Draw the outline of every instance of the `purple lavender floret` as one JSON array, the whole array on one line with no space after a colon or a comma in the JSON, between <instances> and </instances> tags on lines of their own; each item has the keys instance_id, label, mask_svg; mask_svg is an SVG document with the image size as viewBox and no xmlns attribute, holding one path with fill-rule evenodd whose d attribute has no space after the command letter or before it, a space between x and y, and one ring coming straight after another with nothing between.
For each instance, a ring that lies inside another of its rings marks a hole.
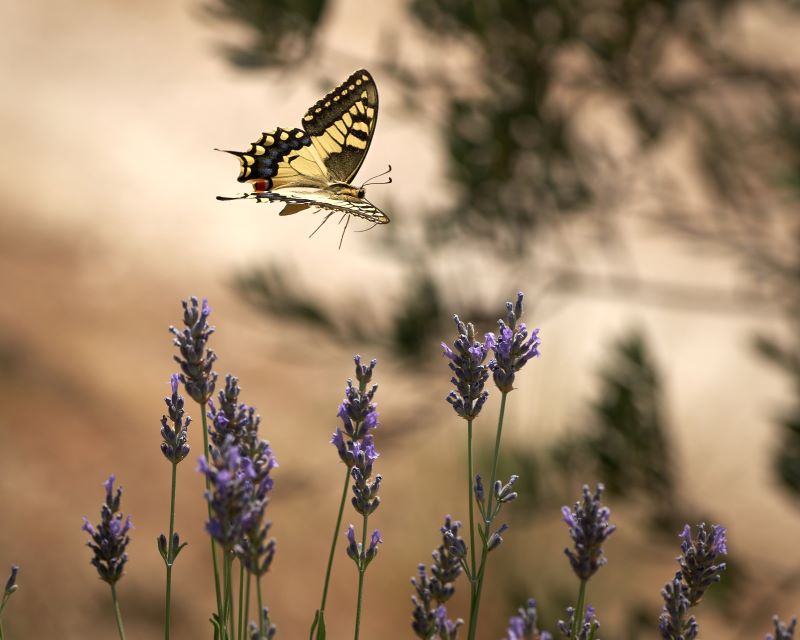
<instances>
[{"instance_id":1,"label":"purple lavender floret","mask_svg":"<svg viewBox=\"0 0 800 640\"><path fill-rule=\"evenodd\" d=\"M166 415L162 415L161 422L161 433L162 439L161 450L166 459L174 464L178 464L188 455L190 448L187 442L187 429L191 421L189 416L184 417L184 399L178 392L180 378L178 374L173 374L170 379L172 394L164 400L168 410Z\"/></svg>"},{"instance_id":2,"label":"purple lavender floret","mask_svg":"<svg viewBox=\"0 0 800 640\"><path fill-rule=\"evenodd\" d=\"M430 578L423 563L418 566L417 575L410 580L416 591L416 595L411 597L414 607L412 613L412 629L418 637L427 640L438 633L441 638L456 638L462 619L452 622L447 619L446 610L442 605L450 599L455 593L454 581L461 575L463 554L455 550L463 548L466 552L466 545L458 534L462 522L452 520L448 514L441 529L442 542L438 548L432 552L433 563L430 567Z\"/></svg>"},{"instance_id":3,"label":"purple lavender floret","mask_svg":"<svg viewBox=\"0 0 800 640\"><path fill-rule=\"evenodd\" d=\"M714 583L719 582L721 573L726 567L726 563L717 563L718 558L723 555L727 555L727 548L726 529L718 525L712 525L709 530L703 522L698 526L696 539L692 539L691 527L687 524L680 535L682 553L678 560L683 578L688 588L687 596L691 607L700 602L706 590Z\"/></svg>"},{"instance_id":4,"label":"purple lavender floret","mask_svg":"<svg viewBox=\"0 0 800 640\"><path fill-rule=\"evenodd\" d=\"M587 484L583 488L583 500L576 503L573 512L567 506L562 507L563 519L569 528L569 533L574 543L574 550L565 549L565 553L568 557L573 570L581 580L588 580L602 566L608 561L603 554L602 545L609 536L616 530L616 526L609 524L610 510L599 503L604 488L602 484L598 484L595 493L591 493Z\"/></svg>"},{"instance_id":5,"label":"purple lavender floret","mask_svg":"<svg viewBox=\"0 0 800 640\"><path fill-rule=\"evenodd\" d=\"M663 640L695 640L700 632L695 616L686 617L690 604L688 596L689 589L683 581L682 575L679 570L673 580L665 585L661 592L662 597L665 603L658 620L658 627Z\"/></svg>"},{"instance_id":6,"label":"purple lavender floret","mask_svg":"<svg viewBox=\"0 0 800 640\"><path fill-rule=\"evenodd\" d=\"M211 512L210 520L206 522L206 530L225 550L233 550L234 545L241 542L244 532L250 528L257 517L260 505L256 504L253 497L256 474L252 460L242 456L232 436L228 436L219 448L212 448L211 453L212 460L210 465L201 457L198 461L198 470L208 478L210 490L205 493Z\"/></svg>"},{"instance_id":7,"label":"purple lavender floret","mask_svg":"<svg viewBox=\"0 0 800 640\"><path fill-rule=\"evenodd\" d=\"M214 446L219 447L227 435L232 435L237 445L241 443L248 432L257 432L260 424L260 416L256 415L255 408L239 402L240 389L237 377L227 373L225 380L225 388L218 392L218 403L211 398L208 403L209 409L209 435Z\"/></svg>"},{"instance_id":8,"label":"purple lavender floret","mask_svg":"<svg viewBox=\"0 0 800 640\"><path fill-rule=\"evenodd\" d=\"M174 356L182 371L180 379L185 386L187 394L200 404L205 405L213 393L217 375L212 370L213 364L217 357L213 351L207 348L208 339L215 329L207 324L207 320L211 312L208 302L204 299L201 306L196 297L191 297L189 301L182 301L184 330L180 331L172 325L169 329L174 336L174 344L179 348L180 356Z\"/></svg>"},{"instance_id":9,"label":"purple lavender floret","mask_svg":"<svg viewBox=\"0 0 800 640\"><path fill-rule=\"evenodd\" d=\"M112 586L122 578L124 566L128 558L126 548L130 541L128 533L132 526L130 515L123 520L123 514L119 511L122 493L122 489L118 488L115 494L113 486L116 477L112 474L103 485L106 493L105 502L101 507L101 521L94 527L85 516L82 530L91 535L87 545L94 553L91 563L96 569L101 579Z\"/></svg>"},{"instance_id":10,"label":"purple lavender floret","mask_svg":"<svg viewBox=\"0 0 800 640\"><path fill-rule=\"evenodd\" d=\"M765 638L765 640L794 640L794 634L797 622L797 618L793 618L787 626L782 623L777 615L773 616L774 634L768 634Z\"/></svg>"},{"instance_id":11,"label":"purple lavender floret","mask_svg":"<svg viewBox=\"0 0 800 640\"><path fill-rule=\"evenodd\" d=\"M538 616L536 602L533 598L527 599L526 606L518 608L518 615L512 616L509 620L506 636L503 640L552 640L551 634L545 631L541 632L538 628Z\"/></svg>"},{"instance_id":12,"label":"purple lavender floret","mask_svg":"<svg viewBox=\"0 0 800 640\"><path fill-rule=\"evenodd\" d=\"M594 606L587 606L583 621L579 626L577 635L574 640L600 640L597 636L597 632L600 628L600 624L596 616ZM566 638L572 638L571 631L575 617L575 609L569 606L566 611L567 613L567 620L558 620L557 627Z\"/></svg>"},{"instance_id":13,"label":"purple lavender floret","mask_svg":"<svg viewBox=\"0 0 800 640\"><path fill-rule=\"evenodd\" d=\"M467 420L472 420L479 414L489 395L484 386L489 376L488 366L484 364L490 346L487 339L482 343L476 339L475 330L472 324L462 322L457 315L453 316L459 336L454 340L452 349L442 341L443 354L451 361L447 364L454 374L451 380L456 390L451 390L446 399L459 416Z\"/></svg>"},{"instance_id":14,"label":"purple lavender floret","mask_svg":"<svg viewBox=\"0 0 800 640\"><path fill-rule=\"evenodd\" d=\"M538 348L541 343L539 336L539 328L535 329L529 334L525 323L516 324L523 314L523 293L518 291L516 304L506 302L506 320L498 319L498 331L497 335L490 333L486 336L486 345L493 350L495 356L489 363L489 367L492 372L494 381L499 390L504 393L510 392L514 387L515 374L531 359L540 355Z\"/></svg>"}]
</instances>

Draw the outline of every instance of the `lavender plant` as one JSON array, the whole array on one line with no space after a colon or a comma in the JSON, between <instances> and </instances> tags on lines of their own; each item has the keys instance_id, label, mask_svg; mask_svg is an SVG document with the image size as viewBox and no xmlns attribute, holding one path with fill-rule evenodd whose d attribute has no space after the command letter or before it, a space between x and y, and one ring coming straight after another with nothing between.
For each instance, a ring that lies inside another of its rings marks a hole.
<instances>
[{"instance_id":1,"label":"lavender plant","mask_svg":"<svg viewBox=\"0 0 800 640\"><path fill-rule=\"evenodd\" d=\"M11 572L6 582L2 596L0 599L0 640L3 640L4 636L2 624L2 614L5 607L12 594L18 590L19 586L16 581L19 570L19 566L11 564Z\"/></svg>"},{"instance_id":2,"label":"lavender plant","mask_svg":"<svg viewBox=\"0 0 800 640\"><path fill-rule=\"evenodd\" d=\"M604 487L599 483L593 495L588 486L584 485L582 500L577 502L573 510L566 506L562 507L563 520L567 524L575 549L565 548L565 553L569 559L572 570L580 581L577 603L575 609L570 614L569 638L584 640L582 633L591 634L585 637L591 639L598 625L594 625L593 620L584 619L586 588L588 581L607 561L603 553L602 544L616 530L616 526L609 524L610 511L607 507L601 506L600 500ZM588 624L590 628L584 632Z\"/></svg>"},{"instance_id":3,"label":"lavender plant","mask_svg":"<svg viewBox=\"0 0 800 640\"><path fill-rule=\"evenodd\" d=\"M116 621L120 639L125 640L125 634L116 589L116 585L123 575L123 570L128 558L126 549L130 541L128 533L132 527L130 515L126 519L120 511L122 489L118 488L115 494L114 489L115 476L112 474L104 484L105 492L105 501L101 508L101 521L94 527L85 516L82 530L89 534L90 538L86 545L94 552L91 563L96 569L100 578L110 586Z\"/></svg>"},{"instance_id":4,"label":"lavender plant","mask_svg":"<svg viewBox=\"0 0 800 640\"><path fill-rule=\"evenodd\" d=\"M468 633L469 640L475 640L488 554L503 542L502 534L509 528L505 523L493 531L493 524L503 505L515 499L518 495L512 489L517 476L504 483L496 478L507 396L514 388L516 374L531 359L539 356L539 330L535 329L529 335L525 323L518 322L523 314L523 294L519 292L515 303L506 302L506 318L498 320L498 334L486 333L482 342L477 339L474 327L471 323L465 323L456 315L454 319L458 335L451 347L442 342L443 353L450 360L449 367L453 373L451 380L455 388L446 397L458 416L467 421L467 455L469 538L469 563L465 561L463 567L470 583L470 611ZM488 399L489 393L485 388L490 372L501 395L500 408L496 431L489 486L491 490L487 498L480 475L475 476L473 466L473 422ZM481 517L481 524L478 531L481 541L480 560L477 555L474 515L476 507ZM485 365L489 351L494 352L494 357Z\"/></svg>"},{"instance_id":5,"label":"lavender plant","mask_svg":"<svg viewBox=\"0 0 800 640\"><path fill-rule=\"evenodd\" d=\"M379 474L372 479L373 464L379 455L374 446L372 431L378 427L378 415L374 398L378 387L374 384L370 385L377 362L374 358L367 366L357 354L354 358L357 387L353 385L352 379L347 379L344 398L336 414L343 424L332 434L331 443L336 447L340 460L346 465L344 484L329 554L320 606L316 611L309 634L311 640L324 640L327 634L324 615L335 550L351 478L353 495L351 502L354 508L362 517L361 542L357 544L353 524L349 525L346 535L348 542L346 553L355 563L359 573L354 638L359 636L364 577L367 567L377 554L377 546L381 541L379 530L374 530L367 546L368 518L379 507L380 499L377 494L382 479Z\"/></svg>"},{"instance_id":6,"label":"lavender plant","mask_svg":"<svg viewBox=\"0 0 800 640\"><path fill-rule=\"evenodd\" d=\"M172 571L175 560L186 543L181 543L179 534L174 529L177 470L177 465L188 455L190 448L187 442L187 430L192 418L188 416L184 417L184 399L178 392L180 377L175 373L170 380L172 394L165 399L168 414L161 417L161 434L162 438L161 449L163 455L171 464L171 479L169 535L160 534L157 540L158 550L165 564L166 572L165 603L165 623L164 628L165 640L169 640L170 632Z\"/></svg>"},{"instance_id":7,"label":"lavender plant","mask_svg":"<svg viewBox=\"0 0 800 640\"><path fill-rule=\"evenodd\" d=\"M271 471L278 465L268 442L259 438L258 431L260 420L253 408L238 402L239 390L237 379L229 375L226 379L226 390L220 392L220 411L212 405L213 445L210 449L209 463L203 457L198 460L199 470L206 476L210 489L205 493L211 515L206 525L208 533L222 549L223 565L223 608L215 624L221 637L241 638L249 615L250 590L251 578L255 578L258 602L258 637L272 637L276 632L264 610L261 579L271 565L276 549L276 541L268 536L272 524L264 518L273 484ZM238 602L238 615L234 614L234 591L232 575L234 559L239 561ZM237 420L225 417L225 412Z\"/></svg>"},{"instance_id":8,"label":"lavender plant","mask_svg":"<svg viewBox=\"0 0 800 640\"><path fill-rule=\"evenodd\" d=\"M218 375L212 369L217 357L213 350L207 348L208 341L215 328L208 325L208 318L212 311L206 299L200 304L197 297L192 296L187 300L182 301L184 329L180 330L173 326L168 329L174 336L173 344L178 347L180 354L173 357L181 369L180 380L189 396L198 404L202 422L203 444L203 456L207 464L209 453L207 416L205 406L213 393ZM221 618L222 602L219 570L215 543L212 537L211 542L211 551L217 611L217 618ZM206 492L210 488L206 478Z\"/></svg>"}]
</instances>

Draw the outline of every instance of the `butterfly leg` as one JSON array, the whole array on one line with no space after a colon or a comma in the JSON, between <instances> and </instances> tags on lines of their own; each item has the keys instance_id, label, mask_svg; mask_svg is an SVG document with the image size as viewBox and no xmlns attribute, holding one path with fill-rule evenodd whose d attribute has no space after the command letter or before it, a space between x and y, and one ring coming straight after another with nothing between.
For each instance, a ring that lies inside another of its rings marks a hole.
<instances>
[{"instance_id":1,"label":"butterfly leg","mask_svg":"<svg viewBox=\"0 0 800 640\"><path fill-rule=\"evenodd\" d=\"M333 214L333 212L329 212L318 226L309 236L309 238L316 234L316 233L327 221Z\"/></svg>"},{"instance_id":2,"label":"butterfly leg","mask_svg":"<svg viewBox=\"0 0 800 640\"><path fill-rule=\"evenodd\" d=\"M340 251L342 246L342 245L345 234L351 217L350 214L345 214L347 219L346 220L342 235L340 239L339 248Z\"/></svg>"}]
</instances>

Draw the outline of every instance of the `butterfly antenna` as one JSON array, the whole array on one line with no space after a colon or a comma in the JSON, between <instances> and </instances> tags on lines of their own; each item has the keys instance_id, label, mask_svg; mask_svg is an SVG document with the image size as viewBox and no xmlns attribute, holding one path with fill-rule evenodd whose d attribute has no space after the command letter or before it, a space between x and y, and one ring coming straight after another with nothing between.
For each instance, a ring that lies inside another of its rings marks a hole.
<instances>
[{"instance_id":1,"label":"butterfly antenna","mask_svg":"<svg viewBox=\"0 0 800 640\"><path fill-rule=\"evenodd\" d=\"M361 230L357 230L354 232L360 232L362 233L368 231L372 229L376 226L378 225L378 223L374 223L373 225L366 229Z\"/></svg>"},{"instance_id":2,"label":"butterfly antenna","mask_svg":"<svg viewBox=\"0 0 800 640\"><path fill-rule=\"evenodd\" d=\"M391 165L389 165L387 170L368 179L361 186L362 188L371 184L390 184L392 181L391 177L385 182L371 182L374 180L390 173L392 169Z\"/></svg>"},{"instance_id":3,"label":"butterfly antenna","mask_svg":"<svg viewBox=\"0 0 800 640\"><path fill-rule=\"evenodd\" d=\"M307 237L312 238L327 221L333 214L333 212L331 212L327 214L323 220L313 232Z\"/></svg>"},{"instance_id":4,"label":"butterfly antenna","mask_svg":"<svg viewBox=\"0 0 800 640\"><path fill-rule=\"evenodd\" d=\"M341 250L343 242L344 237L349 224L350 218L351 218L350 214L345 214L347 217L340 241L339 246L339 250Z\"/></svg>"}]
</instances>

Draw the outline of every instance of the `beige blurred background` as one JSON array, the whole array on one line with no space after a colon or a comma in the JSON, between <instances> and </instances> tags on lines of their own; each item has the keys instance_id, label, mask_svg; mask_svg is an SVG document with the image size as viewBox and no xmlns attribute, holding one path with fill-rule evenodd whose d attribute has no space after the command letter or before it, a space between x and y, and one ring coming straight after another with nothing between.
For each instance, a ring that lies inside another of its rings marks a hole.
<instances>
[{"instance_id":1,"label":"beige blurred background","mask_svg":"<svg viewBox=\"0 0 800 640\"><path fill-rule=\"evenodd\" d=\"M280 463L271 511L279 552L264 589L281 638L305 637L321 588L323 564L335 513L341 467L328 441L353 353L379 357L379 472L384 476L383 505L373 519L386 540L368 573L362 638L410 638L410 575L439 542L437 529L445 512L463 518L463 425L445 404L449 374L439 357L410 367L386 346L331 337L299 322L259 312L231 285L237 273L262 264L279 264L318 300L380 326L401 299L408 267L386 248L396 233L408 244L421 237L426 212L448 205L453 193L436 118L407 111L399 80L370 63L385 59L386 33L403 36L402 56L411 64L457 68L471 63L470 43L424 37L401 0L373 3L339 0L327 8L318 30L320 56L282 71L236 69L220 53L219 46L245 37L243 27L216 19L198 2L6 2L0 3L3 142L0 161L0 567L20 564L20 586L2 617L7 638L111 638L115 632L107 589L91 569L80 517L97 518L104 479L113 471L124 487L123 507L135 523L126 578L118 586L129 639L161 634L163 568L154 539L167 528L169 468L159 452L159 421L174 361L168 326L180 322L180 300L190 295L210 298L219 372L239 375L245 401L256 406ZM662 196L630 166L616 180L630 188L600 199L592 215L542 229L536 237L537 261L507 260L498 252L425 246L426 259L446 295L444 313L467 313L478 301L497 312L519 287L529 294L530 323L542 327L543 357L522 372L507 415L506 447L546 448L584 420L600 366L615 335L634 325L644 331L661 373L681 494L693 510L727 526L737 581L733 595L698 611L704 638L754 638L767 633L770 613L797 614L800 513L774 477L770 458L780 435L774 417L796 400L790 379L758 357L750 343L759 331L791 338L794 328L777 303L738 304L735 291L750 277L731 252L699 248L656 224L647 211ZM317 220L307 214L279 220L272 205L214 200L240 192L236 163L212 148L241 148L270 126L296 126L304 110L335 82L361 66L373 70L382 98L380 122L360 180L393 165L393 185L370 188L370 197L393 217L391 226L348 236L337 250L340 228L331 222L309 241ZM639 505L610 501L619 530L607 546L609 562L589 588L609 638L654 638L660 587L673 575L677 546L647 534ZM561 552L568 539L556 505L514 526L491 567L481 638L499 638L514 607L503 584L550 605L542 614L550 627L575 586ZM173 638L210 637L212 599L201 493L197 408L190 406L192 455L179 468L177 529L189 543L175 568ZM754 59L797 69L799 18L787 5L746 3L720 26L720 41L748 50ZM584 103L574 126L585 142L622 158L637 141L627 133L613 98ZM691 129L664 142L649 157L699 212L709 205L689 144ZM330 638L350 637L356 575L342 548L336 559L329 611ZM557 254L565 236L577 252L576 266L598 278L584 286L543 286L539 267ZM614 285L619 272L691 291L689 302ZM597 218L613 219L615 244L597 245ZM638 607L652 630L631 632L627 602ZM478 429L490 437L498 405L491 401ZM572 469L571 495L598 479ZM778 214L797 213L796 202L776 204ZM451 615L466 615L463 598L451 606ZM437 354L439 339L431 339L427 351Z\"/></svg>"}]
</instances>

